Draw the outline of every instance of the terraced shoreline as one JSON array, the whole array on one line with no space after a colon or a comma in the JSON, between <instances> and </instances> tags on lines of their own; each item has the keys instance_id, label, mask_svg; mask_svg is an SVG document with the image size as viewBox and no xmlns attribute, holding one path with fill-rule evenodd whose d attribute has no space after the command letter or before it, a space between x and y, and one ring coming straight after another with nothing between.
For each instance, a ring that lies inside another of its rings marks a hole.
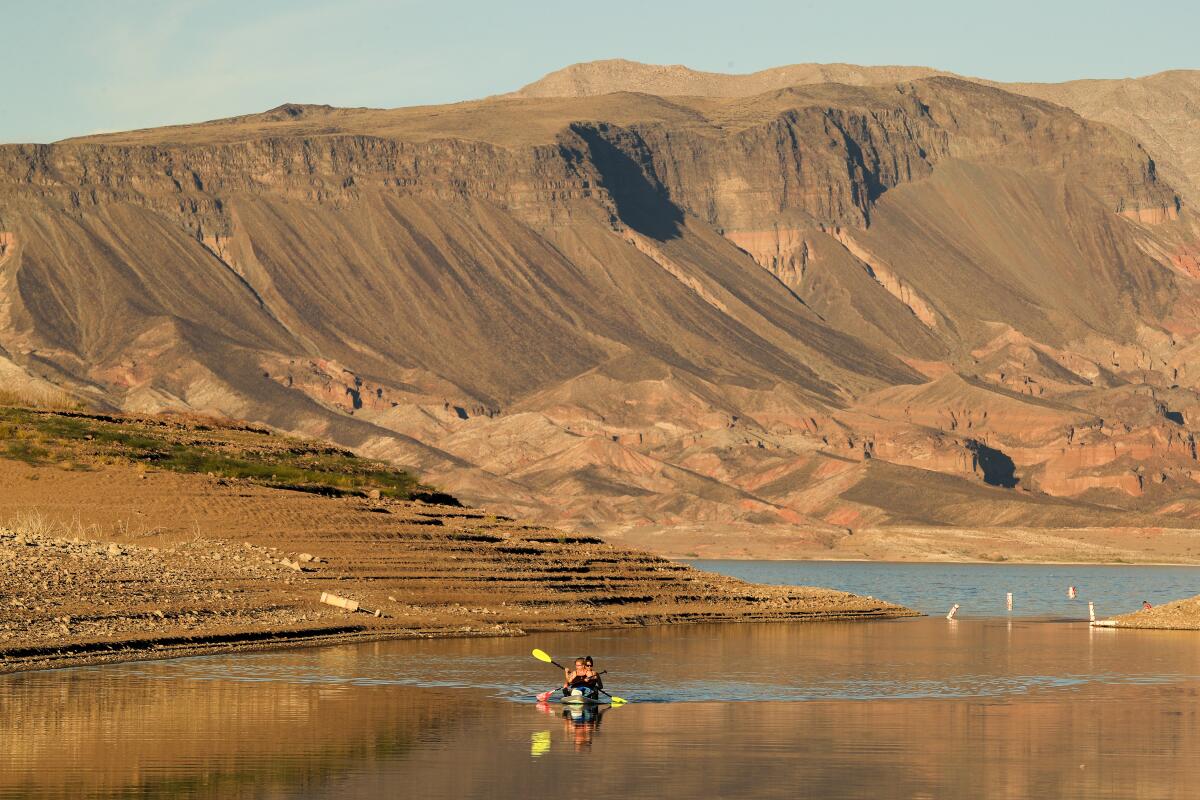
<instances>
[{"instance_id":1,"label":"terraced shoreline","mask_svg":"<svg viewBox=\"0 0 1200 800\"><path fill-rule=\"evenodd\" d=\"M884 602L832 590L759 586L707 573L649 554L471 509L398 498L361 486L330 495L317 486L273 487L270 475L242 477L159 468L136 452L88 452L97 440L81 438L74 458L0 459L0 672L196 654L394 638L521 635L535 631L684 623L893 618L916 613ZM307 452L298 442L260 430L215 429L211 421L129 419L102 424L126 426L136 446L154 452L147 439L170 435L173 449L203 445L240 460ZM365 611L352 612L320 602L322 592L357 601Z\"/></svg>"},{"instance_id":2,"label":"terraced shoreline","mask_svg":"<svg viewBox=\"0 0 1200 800\"><path fill-rule=\"evenodd\" d=\"M513 636L536 631L700 622L895 617L913 613L886 603L831 590L764 587L701 572L651 555L618 549L601 541L488 517L478 512L403 502L301 497L307 515L324 522L287 539L275 531L244 532L244 540L200 538L151 546L0 532L0 558L6 567L3 590L8 602L0 611L0 671L249 649L372 639L462 636ZM365 610L353 613L319 602L323 592L357 600ZM257 489L240 498L254 503L295 501L269 496L282 490Z\"/></svg>"}]
</instances>

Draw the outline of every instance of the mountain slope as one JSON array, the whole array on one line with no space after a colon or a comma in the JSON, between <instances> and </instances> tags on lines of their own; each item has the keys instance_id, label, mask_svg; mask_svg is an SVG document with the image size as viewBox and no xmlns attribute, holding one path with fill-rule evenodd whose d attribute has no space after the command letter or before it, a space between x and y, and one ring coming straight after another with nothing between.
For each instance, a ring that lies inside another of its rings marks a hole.
<instances>
[{"instance_id":1,"label":"mountain slope","mask_svg":"<svg viewBox=\"0 0 1200 800\"><path fill-rule=\"evenodd\" d=\"M812 84L884 85L938 76L956 77L1051 102L1072 109L1084 118L1113 125L1137 138L1153 156L1160 170L1184 196L1200 200L1200 113L1200 70L1172 70L1138 78L1077 80L1060 83L1004 83L915 66L863 66L843 64L794 64L747 74L727 74L696 71L680 65L663 66L616 59L581 63L553 72L513 93L520 97L585 97L620 92L641 92L662 96L749 97L773 90Z\"/></svg>"},{"instance_id":2,"label":"mountain slope","mask_svg":"<svg viewBox=\"0 0 1200 800\"><path fill-rule=\"evenodd\" d=\"M257 116L0 150L0 354L31 382L54 382L104 408L207 410L322 437L407 466L466 499L579 528L686 525L697 538L726 529L797 532L810 544L857 526L948 525L963 514L961 496L982 498L969 515L972 526L1191 526L1200 493L1193 480L1197 287L1188 257L1199 237L1190 210L1134 137L1044 101L948 76L846 68L824 83L833 73L794 71L754 80L765 89L747 97L710 75L711 96L508 96L444 107L383 110L288 105ZM672 73L666 87L696 76Z\"/></svg>"},{"instance_id":3,"label":"mountain slope","mask_svg":"<svg viewBox=\"0 0 1200 800\"><path fill-rule=\"evenodd\" d=\"M1108 123L1135 136L1154 156L1162 172L1177 184L1186 197L1200 201L1200 124L1200 70L1174 70L1133 79L1071 81L1057 84L1011 84L1006 87L1011 91L1051 101L1072 109L1086 118Z\"/></svg>"}]
</instances>

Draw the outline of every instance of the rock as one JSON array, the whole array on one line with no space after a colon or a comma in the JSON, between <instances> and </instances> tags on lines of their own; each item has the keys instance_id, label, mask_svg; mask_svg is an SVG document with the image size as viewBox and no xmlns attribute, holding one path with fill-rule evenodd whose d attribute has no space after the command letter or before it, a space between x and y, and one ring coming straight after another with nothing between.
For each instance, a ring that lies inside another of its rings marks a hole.
<instances>
[{"instance_id":1,"label":"rock","mask_svg":"<svg viewBox=\"0 0 1200 800\"><path fill-rule=\"evenodd\" d=\"M297 560L301 562L311 562L317 559L311 554L307 553L301 553L297 556Z\"/></svg>"},{"instance_id":2,"label":"rock","mask_svg":"<svg viewBox=\"0 0 1200 800\"><path fill-rule=\"evenodd\" d=\"M366 494L370 500L381 500L381 494L380 490L376 489L372 489Z\"/></svg>"},{"instance_id":3,"label":"rock","mask_svg":"<svg viewBox=\"0 0 1200 800\"><path fill-rule=\"evenodd\" d=\"M358 602L353 600L329 593L322 592L320 602L347 610L347 611L354 612L358 611L360 607Z\"/></svg>"},{"instance_id":4,"label":"rock","mask_svg":"<svg viewBox=\"0 0 1200 800\"><path fill-rule=\"evenodd\" d=\"M124 548L114 542L107 547L106 554L109 556L121 556L125 554Z\"/></svg>"}]
</instances>

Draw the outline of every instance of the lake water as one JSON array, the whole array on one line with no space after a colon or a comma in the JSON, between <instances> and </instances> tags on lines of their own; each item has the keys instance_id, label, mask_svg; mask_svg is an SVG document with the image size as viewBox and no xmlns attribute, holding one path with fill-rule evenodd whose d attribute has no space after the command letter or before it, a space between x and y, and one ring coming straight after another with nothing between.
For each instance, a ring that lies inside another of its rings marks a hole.
<instances>
[{"instance_id":1,"label":"lake water","mask_svg":"<svg viewBox=\"0 0 1200 800\"><path fill-rule=\"evenodd\" d=\"M1095 629L1078 622L1007 616L949 622L939 617L878 622L678 626L506 639L391 642L83 668L0 677L0 798L534 798L579 795L589 798L729 797L734 798L1194 798L1200 781L1200 633ZM594 654L611 690L632 703L580 715L533 703L533 693L554 687L559 675L528 655L535 645L562 659Z\"/></svg>"},{"instance_id":2,"label":"lake water","mask_svg":"<svg viewBox=\"0 0 1200 800\"><path fill-rule=\"evenodd\" d=\"M955 602L961 606L957 616L1007 616L1006 593L1015 595L1012 615L1088 620L1088 601L1094 601L1097 615L1102 618L1141 609L1143 600L1157 604L1200 594L1200 566L970 564L791 561L695 560L686 562L700 568L760 583L830 587L877 597L930 614L944 615ZM1066 594L1069 586L1076 586L1077 596L1072 600Z\"/></svg>"}]
</instances>

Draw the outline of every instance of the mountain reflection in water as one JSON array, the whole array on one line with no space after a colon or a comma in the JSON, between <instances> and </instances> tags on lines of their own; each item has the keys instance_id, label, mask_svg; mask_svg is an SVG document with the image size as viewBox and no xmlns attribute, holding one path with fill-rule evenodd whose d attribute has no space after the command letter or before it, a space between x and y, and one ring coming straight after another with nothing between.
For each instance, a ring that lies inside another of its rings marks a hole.
<instances>
[{"instance_id":1,"label":"mountain reflection in water","mask_svg":"<svg viewBox=\"0 0 1200 800\"><path fill-rule=\"evenodd\" d=\"M1200 636L1193 633L1094 630L1077 624L922 620L881 623L694 626L500 640L397 642L23 674L0 677L0 798L374 798L545 797L582 791L590 800L609 797L1018 798L1190 798L1200 778ZM555 654L592 653L609 672L605 682L633 703L618 708L572 709L530 702L534 688L549 689L562 677L527 655L535 644ZM526 690L516 703L495 695L504 675ZM732 702L748 691L757 702Z\"/></svg>"}]
</instances>

